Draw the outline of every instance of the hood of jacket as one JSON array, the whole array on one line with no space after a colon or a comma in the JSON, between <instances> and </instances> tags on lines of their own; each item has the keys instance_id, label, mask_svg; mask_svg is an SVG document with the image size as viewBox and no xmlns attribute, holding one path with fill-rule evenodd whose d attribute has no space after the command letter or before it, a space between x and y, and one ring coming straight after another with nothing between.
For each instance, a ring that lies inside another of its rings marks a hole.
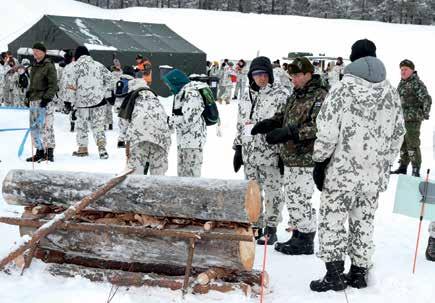
<instances>
[{"instance_id":1,"label":"hood of jacket","mask_svg":"<svg viewBox=\"0 0 435 303\"><path fill-rule=\"evenodd\" d=\"M368 56L359 59L346 66L344 70L344 74L350 74L357 77L361 78L369 82L374 83L380 83L386 79L386 70L384 65L381 60L375 57Z\"/></svg>"}]
</instances>

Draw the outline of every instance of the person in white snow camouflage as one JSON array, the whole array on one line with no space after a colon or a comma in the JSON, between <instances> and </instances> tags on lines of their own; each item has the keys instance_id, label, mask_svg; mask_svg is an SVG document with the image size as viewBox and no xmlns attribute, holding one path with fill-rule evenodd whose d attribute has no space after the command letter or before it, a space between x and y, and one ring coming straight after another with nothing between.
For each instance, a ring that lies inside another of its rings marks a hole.
<instances>
[{"instance_id":1,"label":"person in white snow camouflage","mask_svg":"<svg viewBox=\"0 0 435 303\"><path fill-rule=\"evenodd\" d=\"M235 99L242 98L244 94L246 86L246 81L248 69L246 65L246 62L242 59L240 59L236 66L235 71L236 71L237 79L234 96L233 99Z\"/></svg>"},{"instance_id":2,"label":"person in white snow camouflage","mask_svg":"<svg viewBox=\"0 0 435 303\"><path fill-rule=\"evenodd\" d=\"M287 71L286 71L281 67L279 59L273 62L273 70L275 82L279 83L287 89L290 95L292 94L293 90L293 85L290 76Z\"/></svg>"},{"instance_id":3,"label":"person in white snow camouflage","mask_svg":"<svg viewBox=\"0 0 435 303\"><path fill-rule=\"evenodd\" d=\"M116 81L116 82L122 79L127 79L128 81L134 79L136 73L133 67L126 65L123 69L119 60L114 58L114 65L112 68L112 73ZM119 117L118 122L118 139L117 148L125 148L125 144L127 131L129 122L125 119ZM119 110L121 105L124 98L117 97L115 100L115 105L116 113L119 114Z\"/></svg>"},{"instance_id":4,"label":"person in white snow camouflage","mask_svg":"<svg viewBox=\"0 0 435 303\"><path fill-rule=\"evenodd\" d=\"M171 136L168 124L168 117L162 105L157 97L148 87L146 81L142 78L129 80L128 85L129 94L124 99L124 105L133 102L130 106L133 108L131 113L124 107L120 109L120 115L130 120L126 136L127 146L126 150L127 156L127 167L135 169L135 173L147 175L148 170L151 175L164 175L168 168L168 154L171 142Z\"/></svg>"},{"instance_id":5,"label":"person in white snow camouflage","mask_svg":"<svg viewBox=\"0 0 435 303\"><path fill-rule=\"evenodd\" d=\"M319 248L318 257L325 262L327 271L324 279L312 281L309 287L314 291L341 290L347 287L363 288L367 286L366 277L374 250L373 238L375 213L378 205L378 194L386 190L390 173L390 165L398 155L405 131L400 99L396 90L386 79L386 71L384 65L376 56L376 47L372 41L363 38L352 45L351 64L346 67L343 79L333 87L323 104L317 119L318 132L314 147L313 159L315 163L313 178L319 190L323 190L321 195L318 230L319 236ZM346 254L351 258L350 272L344 276L344 262ZM344 226L348 220L348 233Z\"/></svg>"},{"instance_id":6,"label":"person in white snow camouflage","mask_svg":"<svg viewBox=\"0 0 435 303\"><path fill-rule=\"evenodd\" d=\"M108 155L106 149L106 139L104 130L106 97L112 90L115 84L115 79L108 69L103 65L92 58L87 48L83 46L79 46L76 50L74 56L75 60L73 77L69 84L69 88L75 90L76 97L73 105L77 110L77 121L76 125L78 150L73 153L73 156L88 156L88 129L91 128L98 148L100 159L107 159Z\"/></svg>"},{"instance_id":7,"label":"person in white snow camouflage","mask_svg":"<svg viewBox=\"0 0 435 303\"><path fill-rule=\"evenodd\" d=\"M70 131L74 132L75 128L76 114L76 110L73 106L76 94L75 95L75 90L68 89L68 83L70 83L74 76L74 64L72 52L69 51L65 53L63 62L58 65L62 68L61 78L59 80L59 88L58 97L61 102L63 102L63 112L69 116L70 126Z\"/></svg>"},{"instance_id":8,"label":"person in white snow camouflage","mask_svg":"<svg viewBox=\"0 0 435 303\"><path fill-rule=\"evenodd\" d=\"M247 179L257 180L263 193L262 200L263 210L259 220L255 225L258 230L257 243L261 245L265 245L265 237L269 237L266 244L271 245L277 241L276 230L278 224L281 220L281 211L283 203L283 194L282 190L283 180L283 167L279 155L279 148L267 143L264 135L251 132L252 127L258 122L271 117L283 108L289 95L287 90L279 83L275 82L271 63L268 57L257 57L252 61L248 74L250 88L239 102L236 137L233 144L235 152L233 162L235 173L244 165L244 172Z\"/></svg>"},{"instance_id":9,"label":"person in white snow camouflage","mask_svg":"<svg viewBox=\"0 0 435 303\"><path fill-rule=\"evenodd\" d=\"M172 115L168 120L170 128L175 128L177 136L177 170L178 176L191 177L200 177L203 160L203 150L206 140L207 133L206 124L202 114L204 110L204 102L198 90L207 85L201 82L191 81L184 73L177 69L173 69L163 77L163 81L167 84L174 96L173 110Z\"/></svg>"}]
</instances>

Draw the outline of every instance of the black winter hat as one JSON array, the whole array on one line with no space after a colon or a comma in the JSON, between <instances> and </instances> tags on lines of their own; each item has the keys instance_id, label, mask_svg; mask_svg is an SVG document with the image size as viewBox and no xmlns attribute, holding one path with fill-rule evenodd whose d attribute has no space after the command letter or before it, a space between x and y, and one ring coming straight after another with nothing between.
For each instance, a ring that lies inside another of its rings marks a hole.
<instances>
[{"instance_id":1,"label":"black winter hat","mask_svg":"<svg viewBox=\"0 0 435 303\"><path fill-rule=\"evenodd\" d=\"M376 57L376 48L375 44L371 41L367 39L362 39L357 41L352 45L352 49L350 57L350 61L352 62L357 60L361 58L369 56Z\"/></svg>"},{"instance_id":2,"label":"black winter hat","mask_svg":"<svg viewBox=\"0 0 435 303\"><path fill-rule=\"evenodd\" d=\"M262 56L254 58L250 65L248 76L250 87L254 90L258 92L259 88L256 84L252 76L252 72L260 70L264 71L268 74L269 78L269 83L272 84L274 83L273 70L273 68L270 59L266 57Z\"/></svg>"},{"instance_id":3,"label":"black winter hat","mask_svg":"<svg viewBox=\"0 0 435 303\"><path fill-rule=\"evenodd\" d=\"M90 54L88 50L85 46L78 46L75 51L74 55L74 59L77 61L80 57L84 55L89 56L90 56Z\"/></svg>"},{"instance_id":4,"label":"black winter hat","mask_svg":"<svg viewBox=\"0 0 435 303\"><path fill-rule=\"evenodd\" d=\"M132 66L128 65L127 65L123 67L123 74L129 75L133 77L135 77L136 71L135 73L135 69Z\"/></svg>"},{"instance_id":5,"label":"black winter hat","mask_svg":"<svg viewBox=\"0 0 435 303\"><path fill-rule=\"evenodd\" d=\"M399 67L407 66L408 67L413 70L415 70L415 66L413 62L412 61L408 59L403 59L405 60L401 61Z\"/></svg>"},{"instance_id":6,"label":"black winter hat","mask_svg":"<svg viewBox=\"0 0 435 303\"><path fill-rule=\"evenodd\" d=\"M40 42L36 42L33 46L32 49L37 49L43 51L45 54L47 50L44 44Z\"/></svg>"}]
</instances>

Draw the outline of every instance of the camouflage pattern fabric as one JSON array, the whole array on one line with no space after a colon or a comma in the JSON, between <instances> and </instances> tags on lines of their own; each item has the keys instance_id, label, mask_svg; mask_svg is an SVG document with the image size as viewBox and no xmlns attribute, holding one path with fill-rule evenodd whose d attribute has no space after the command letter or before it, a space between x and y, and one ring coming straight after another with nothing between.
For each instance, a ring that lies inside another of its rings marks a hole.
<instances>
[{"instance_id":1,"label":"camouflage pattern fabric","mask_svg":"<svg viewBox=\"0 0 435 303\"><path fill-rule=\"evenodd\" d=\"M321 108L323 102L327 94L327 90L322 86L322 82L319 75L313 75L312 80L307 83L303 88L294 90L287 103L281 110L277 112L273 118L278 121L284 126L290 126L298 130L299 136L299 141L290 140L286 143L281 145L280 154L286 166L291 167L313 167L314 163L312 159L313 148L317 130L316 122L316 118Z\"/></svg>"},{"instance_id":2,"label":"camouflage pattern fabric","mask_svg":"<svg viewBox=\"0 0 435 303\"><path fill-rule=\"evenodd\" d=\"M71 62L71 63L65 66L62 71L62 75L60 80L59 83L59 90L58 95L60 100L64 102L69 102L74 105L75 104L75 100L76 94L75 90L68 89L68 83L72 83L74 78L74 66L75 62Z\"/></svg>"},{"instance_id":3,"label":"camouflage pattern fabric","mask_svg":"<svg viewBox=\"0 0 435 303\"><path fill-rule=\"evenodd\" d=\"M235 89L235 96L242 98L245 92L246 88L247 76L248 70L246 66L241 69L237 69L236 71L237 75L237 81Z\"/></svg>"},{"instance_id":4,"label":"camouflage pattern fabric","mask_svg":"<svg viewBox=\"0 0 435 303\"><path fill-rule=\"evenodd\" d=\"M398 154L405 130L399 96L396 91L387 80L375 84L351 74L345 74L343 78L337 85L333 87L325 100L317 117L318 132L314 147L313 159L317 162L322 162L331 157L327 170L324 188L329 190L367 192L375 193L386 190L388 183L391 165Z\"/></svg>"},{"instance_id":5,"label":"camouflage pattern fabric","mask_svg":"<svg viewBox=\"0 0 435 303\"><path fill-rule=\"evenodd\" d=\"M88 147L88 134L89 128L92 130L93 136L96 143L98 147L106 147L106 139L104 129L105 109L104 105L99 107L91 108L78 108L76 113L77 119L75 128L76 132L76 137L77 143L79 147Z\"/></svg>"},{"instance_id":6,"label":"camouflage pattern fabric","mask_svg":"<svg viewBox=\"0 0 435 303\"><path fill-rule=\"evenodd\" d=\"M430 237L435 238L435 221L432 221L429 225L429 233Z\"/></svg>"},{"instance_id":7,"label":"camouflage pattern fabric","mask_svg":"<svg viewBox=\"0 0 435 303\"><path fill-rule=\"evenodd\" d=\"M283 190L282 192L283 179L280 173L279 168L271 166L259 165L261 166L255 166L245 163L244 168L246 179L251 180L256 180L259 184L262 195L261 196L261 206L260 218L255 224L256 227L263 228L267 226L272 227L277 227L281 220L282 220L281 213L283 205Z\"/></svg>"},{"instance_id":8,"label":"camouflage pattern fabric","mask_svg":"<svg viewBox=\"0 0 435 303\"><path fill-rule=\"evenodd\" d=\"M105 125L113 124L113 106L111 104L107 103L105 106Z\"/></svg>"},{"instance_id":9,"label":"camouflage pattern fabric","mask_svg":"<svg viewBox=\"0 0 435 303\"><path fill-rule=\"evenodd\" d=\"M5 76L4 80L6 92L5 90L5 103L9 106L17 106L18 104L18 90L17 83L18 79L17 77L17 73L10 70Z\"/></svg>"},{"instance_id":10,"label":"camouflage pattern fabric","mask_svg":"<svg viewBox=\"0 0 435 303\"><path fill-rule=\"evenodd\" d=\"M405 127L406 131L402 145L400 151L400 164L404 166L408 166L411 161L413 167L420 167L422 161L420 147L420 132L421 122L405 122Z\"/></svg>"},{"instance_id":11,"label":"camouflage pattern fabric","mask_svg":"<svg viewBox=\"0 0 435 303\"><path fill-rule=\"evenodd\" d=\"M118 133L118 141L126 141L127 139L127 133L129 124L128 120L121 118L119 118L118 125L119 130Z\"/></svg>"},{"instance_id":12,"label":"camouflage pattern fabric","mask_svg":"<svg viewBox=\"0 0 435 303\"><path fill-rule=\"evenodd\" d=\"M48 148L55 148L55 136L53 124L54 122L54 109L55 105L50 102L46 107L45 110L44 124L42 125L35 123L37 121L40 114L40 101L31 101L29 105L30 106L29 125L34 126L31 131L31 135L34 146L38 149L42 149L46 150ZM38 146L39 144L40 141L42 146Z\"/></svg>"},{"instance_id":13,"label":"camouflage pattern fabric","mask_svg":"<svg viewBox=\"0 0 435 303\"><path fill-rule=\"evenodd\" d=\"M52 101L55 95L58 90L57 81L57 72L55 66L49 58L44 58L41 62L37 62L33 64L30 73L30 81L28 93L30 101L40 100L44 98Z\"/></svg>"},{"instance_id":14,"label":"camouflage pattern fabric","mask_svg":"<svg viewBox=\"0 0 435 303\"><path fill-rule=\"evenodd\" d=\"M312 179L312 168L306 167L285 167L284 189L285 195L285 199L289 215L288 226L294 228L301 232L306 233L316 232L317 227L316 211L312 206L311 200L314 190L314 183Z\"/></svg>"},{"instance_id":15,"label":"camouflage pattern fabric","mask_svg":"<svg viewBox=\"0 0 435 303\"><path fill-rule=\"evenodd\" d=\"M430 110L432 101L431 97L429 94L425 85L419 78L416 72L407 79L405 80L402 79L399 84L397 89L400 95L403 112L404 119L407 123L408 121L417 122L429 119Z\"/></svg>"},{"instance_id":16,"label":"camouflage pattern fabric","mask_svg":"<svg viewBox=\"0 0 435 303\"><path fill-rule=\"evenodd\" d=\"M274 81L281 84L283 86L287 89L290 94L292 94L293 90L293 83L292 83L289 75L283 68L279 67L274 67L273 69Z\"/></svg>"},{"instance_id":17,"label":"camouflage pattern fabric","mask_svg":"<svg viewBox=\"0 0 435 303\"><path fill-rule=\"evenodd\" d=\"M73 76L68 84L76 89L75 107L78 108L92 107L101 103L106 94L112 90L116 83L116 79L106 67L100 63L94 60L89 56L81 56L75 63ZM103 112L103 118L105 116Z\"/></svg>"},{"instance_id":18,"label":"camouflage pattern fabric","mask_svg":"<svg viewBox=\"0 0 435 303\"><path fill-rule=\"evenodd\" d=\"M150 142L162 148L168 154L171 143L170 130L167 122L168 117L162 105L157 97L152 92L144 90L146 91L141 91L136 99L131 121L128 127L126 139L132 147L142 142ZM129 89L134 90L140 87L148 87L144 79L134 79L129 82Z\"/></svg>"},{"instance_id":19,"label":"camouflage pattern fabric","mask_svg":"<svg viewBox=\"0 0 435 303\"><path fill-rule=\"evenodd\" d=\"M203 161L203 150L199 148L181 148L178 145L177 152L177 175L181 177L201 177L201 169Z\"/></svg>"},{"instance_id":20,"label":"camouflage pattern fabric","mask_svg":"<svg viewBox=\"0 0 435 303\"><path fill-rule=\"evenodd\" d=\"M127 163L128 168L135 169L134 174L144 174L144 169L148 162L149 167L148 171L150 175L165 175L168 168L168 155L166 150L159 146L150 142L142 142L130 147L130 158L128 158Z\"/></svg>"},{"instance_id":21,"label":"camouflage pattern fabric","mask_svg":"<svg viewBox=\"0 0 435 303\"><path fill-rule=\"evenodd\" d=\"M275 145L271 145L266 142L264 134L251 135L249 127L251 127L262 120L270 118L277 112L282 110L289 95L283 86L275 82L273 85L268 84L266 87L262 88L257 92L250 88L239 102L236 135L235 139L233 143L233 148L238 145L242 145L242 153L244 165L261 166L269 166L278 167L279 153L279 147ZM250 93L253 98L251 103ZM251 107L254 106L253 112Z\"/></svg>"},{"instance_id":22,"label":"camouflage pattern fabric","mask_svg":"<svg viewBox=\"0 0 435 303\"><path fill-rule=\"evenodd\" d=\"M204 110L204 102L198 90L198 88L202 87L207 84L195 81L192 81L184 86L174 98L174 109L181 109L183 115L172 116L169 123L171 127L175 127L177 136L177 146L182 149L202 149L206 141L207 129L202 113Z\"/></svg>"},{"instance_id":23,"label":"camouflage pattern fabric","mask_svg":"<svg viewBox=\"0 0 435 303\"><path fill-rule=\"evenodd\" d=\"M346 253L348 254L353 264L360 267L369 268L374 250L373 236L375 211L378 205L378 194L358 191L349 192L345 191L324 189L322 192L319 213L319 227L318 231L319 243L319 251L316 255L325 262L345 260ZM347 233L345 226L347 219L349 223L349 232Z\"/></svg>"}]
</instances>

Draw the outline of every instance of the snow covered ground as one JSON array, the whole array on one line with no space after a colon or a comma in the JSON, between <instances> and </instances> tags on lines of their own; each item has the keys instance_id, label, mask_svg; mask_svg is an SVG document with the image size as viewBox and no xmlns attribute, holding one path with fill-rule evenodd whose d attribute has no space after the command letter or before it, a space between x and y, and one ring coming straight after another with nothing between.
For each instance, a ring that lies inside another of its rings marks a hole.
<instances>
[{"instance_id":1,"label":"snow covered ground","mask_svg":"<svg viewBox=\"0 0 435 303\"><path fill-rule=\"evenodd\" d=\"M252 59L258 52L273 59L283 57L290 51L309 51L346 56L350 53L350 47L355 40L366 37L374 41L378 48L378 55L386 64L389 79L395 86L399 79L398 64L403 57L413 60L420 75L431 93L435 96L435 81L432 76L433 65L429 56L435 52L435 26L398 25L344 20L330 20L285 16L277 16L189 10L132 8L123 10L106 10L69 0L16 0L8 5L8 13L3 15L1 21L0 50L6 49L7 44L21 34L44 14L107 18L146 22L165 23L178 33L206 52L211 60L227 57ZM435 263L427 262L424 258L427 236L427 222L424 222L416 275L411 274L412 261L418 222L414 219L392 214L396 178L392 177L389 190L381 195L376 221L375 234L376 250L368 288L363 290L347 289L348 302L435 302ZM0 273L0 302L46 303L57 302L105 302L109 294L110 284L92 283L80 277L72 279L54 278L44 272L45 264L36 260L22 277L17 271L9 275ZM308 285L311 280L323 276L324 270L322 262L313 256L289 257L269 249L268 254L267 270L271 277L271 293L265 297L265 302L346 302L345 292L318 294L310 291ZM55 162L38 164L34 169L41 169L116 173L122 171L125 165L123 150L116 149L116 130L107 132L109 160L99 160L94 142L90 140L90 157L82 159L72 158L71 153L76 148L74 135L69 132L69 122L65 115L56 114L55 123L57 146L55 152ZM223 122L223 137L216 137L216 127L210 127L204 157L203 176L215 178L243 178L242 174L233 174L231 142L234 138L237 104L219 106ZM259 299L246 298L239 292L228 294L213 293L199 296L189 295L182 301L180 292L151 288L120 288L112 302L129 303L180 302L255 302ZM10 169L19 168L32 169L32 165L17 158L17 151L23 135L22 131L12 132L0 132L0 181ZM423 123L422 134L423 172L428 168L435 169L432 148L433 118ZM0 110L0 128L26 127L28 122L27 111ZM16 227L0 225L0 258L12 248L19 236ZM19 215L22 209L6 205L0 196L0 215ZM175 137L173 138L168 175L176 175ZM258 246L255 267L260 268L264 248ZM280 224L278 238L285 241L289 236L285 231L285 224ZM29 141L25 149L25 157L29 156L31 147ZM319 192L315 192L314 203L317 207L319 201ZM170 99L164 99L165 107L170 108Z\"/></svg>"}]
</instances>

